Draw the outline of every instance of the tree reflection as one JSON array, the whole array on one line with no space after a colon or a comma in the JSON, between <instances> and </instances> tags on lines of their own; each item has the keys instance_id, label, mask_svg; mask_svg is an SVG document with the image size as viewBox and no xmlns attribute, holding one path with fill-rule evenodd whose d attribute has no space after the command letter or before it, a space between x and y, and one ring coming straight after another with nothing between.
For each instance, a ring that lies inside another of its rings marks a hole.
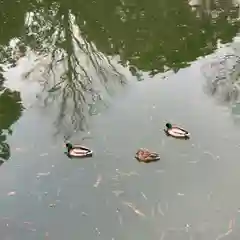
<instances>
[{"instance_id":1,"label":"tree reflection","mask_svg":"<svg viewBox=\"0 0 240 240\"><path fill-rule=\"evenodd\" d=\"M22 26L21 19L23 19L25 10L20 7L20 3L14 2L10 3L9 1L2 1L0 4L0 19L1 23L0 30L0 164L1 164L9 159L11 154L10 147L7 141L7 136L12 134L11 126L20 118L23 108L21 101L20 93L16 91L12 91L9 89L4 87L4 80L5 82L4 73L4 67L14 67L16 64L16 56L14 56L13 48L8 44L11 38L17 34L20 30ZM17 9L18 13L15 17L11 14L7 15L8 11L14 11ZM14 10L13 6L16 6L16 9ZM21 46L17 45L21 50ZM9 26L13 26L10 29Z\"/></svg>"},{"instance_id":2,"label":"tree reflection","mask_svg":"<svg viewBox=\"0 0 240 240\"><path fill-rule=\"evenodd\" d=\"M69 128L69 122L73 126L73 130L84 130L87 124L87 114L93 114L94 105L103 100L102 93L103 89L108 92L111 91L111 85L115 82L125 84L125 77L117 70L108 57L98 51L92 42L88 42L82 37L78 27L77 28L75 17L68 8L62 6L54 3L51 7L44 5L28 15L29 19L26 25L26 39L22 38L20 43L28 44L34 51L48 59L43 70L42 78L44 94L41 97L46 106L56 102L60 103L59 111L56 123L57 129L60 130L65 126ZM25 75L30 78L32 72L39 70L35 68Z\"/></svg>"},{"instance_id":3,"label":"tree reflection","mask_svg":"<svg viewBox=\"0 0 240 240\"><path fill-rule=\"evenodd\" d=\"M17 0L11 4L19 8L19 12L14 11L7 2L1 3L4 7L0 12L0 20L4 23L0 28L2 35L0 42L0 52L14 67L19 57L23 56L30 50L38 56L38 63L31 71L26 74L27 78L33 77L32 72L41 71L41 81L44 91L41 97L46 107L57 102L59 110L56 123L58 129L68 128L70 123L77 130L86 128L87 122L87 115L95 114L97 103L103 102L104 96L103 92L111 93L112 87L116 82L123 84L127 81L113 64L109 56L120 56L120 62L123 66L128 67L130 71L138 80L142 80L141 70L147 72L152 76L159 72L164 72L170 69L177 71L181 68L186 66L198 57L211 53L217 48L217 42L220 38L224 42L229 42L238 30L238 9L232 3L223 1L202 1L194 7L198 10L194 12L188 0L178 0L174 1L166 0L137 1L113 0L89 1L49 0L35 1L23 0L20 7ZM12 49L7 46L10 37L18 37L17 53L12 57ZM8 28L15 23L14 28ZM200 4L204 2L209 4Z\"/></svg>"},{"instance_id":4,"label":"tree reflection","mask_svg":"<svg viewBox=\"0 0 240 240\"><path fill-rule=\"evenodd\" d=\"M21 114L23 108L21 102L20 93L16 91L12 91L9 89L3 87L4 78L1 72L2 68L0 66L0 77L1 81L0 86L0 164L3 164L2 163L10 158L10 147L8 143L7 142L7 136L12 133L11 126L20 118Z\"/></svg>"},{"instance_id":5,"label":"tree reflection","mask_svg":"<svg viewBox=\"0 0 240 240\"><path fill-rule=\"evenodd\" d=\"M189 1L185 0L170 1L166 0L152 0L147 2L144 0L139 1L133 0L129 2L124 0L80 1L54 0L36 1L31 1L31 4L25 0L20 12L17 16L18 21L15 25L15 17L11 19L13 9L5 8L11 12L9 15L6 11L1 22L10 22L8 26L14 24L17 28L12 36L20 36L26 45L39 52L49 53L50 48L54 56L60 49L64 50L65 54L73 55L74 51L74 40L81 50L83 42L76 41L76 38L73 27L73 22L81 29L81 40L88 42L88 47L94 44L98 50L102 52L106 55L121 55L121 63L135 66L142 71L150 71L153 73L162 72L170 68L176 71L180 68L186 66L198 57L209 53L216 49L218 38L225 42L230 41L238 30L239 24L237 20L238 16L238 8L230 1L192 0L192 5L189 5ZM25 30L24 35L19 33L24 27L18 26L23 18L22 9L24 8L30 12L31 23L25 25ZM200 14L201 18L197 17L196 13L192 9L193 5ZM97 67L93 56L89 55L90 60ZM99 55L94 46L94 48L95 57ZM85 46L84 53L89 54L88 50ZM74 21L70 20L74 15ZM17 7L17 2L14 1ZM12 32L8 30L7 33Z\"/></svg>"},{"instance_id":6,"label":"tree reflection","mask_svg":"<svg viewBox=\"0 0 240 240\"><path fill-rule=\"evenodd\" d=\"M223 1L219 1L214 4L213 9L216 15L204 15L199 19L186 0L171 1L167 0L135 1L110 1L106 0L104 1L90 1L82 8L85 10L78 14L78 23L89 41L93 41L100 50L109 54L120 54L122 63L129 63L144 71L150 71L153 75L159 72L164 72L170 68L176 71L186 66L192 61L199 57L210 53L217 48L217 40L221 39L225 42L230 41L237 31L239 26L238 21L234 21L238 16L238 8L234 7L223 7ZM225 5L230 6L234 6L230 3ZM93 14L88 13L90 8Z\"/></svg>"},{"instance_id":7,"label":"tree reflection","mask_svg":"<svg viewBox=\"0 0 240 240\"><path fill-rule=\"evenodd\" d=\"M204 85L204 89L206 93L215 98L220 104L224 104L224 106L228 106L232 115L234 122L239 124L240 114L240 54L239 56L240 50L238 45L234 45L224 49L226 53L217 52L214 56L210 58L208 62L204 63L202 67L202 72L205 77L206 81Z\"/></svg>"},{"instance_id":8,"label":"tree reflection","mask_svg":"<svg viewBox=\"0 0 240 240\"><path fill-rule=\"evenodd\" d=\"M215 59L211 59L209 63L204 64L202 68L202 72L206 79L206 83L205 87L208 93L212 95L218 96L222 100L225 102L235 102L239 100L240 85L240 81L239 77L240 73L240 58L237 54L233 54L227 53L229 54L222 55L220 54L215 57Z\"/></svg>"}]
</instances>

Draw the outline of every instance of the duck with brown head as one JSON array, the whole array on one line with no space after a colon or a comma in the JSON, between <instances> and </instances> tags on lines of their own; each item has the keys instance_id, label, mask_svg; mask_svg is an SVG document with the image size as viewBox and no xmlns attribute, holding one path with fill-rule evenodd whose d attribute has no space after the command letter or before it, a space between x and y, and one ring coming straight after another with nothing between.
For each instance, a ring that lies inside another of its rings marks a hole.
<instances>
[{"instance_id":1,"label":"duck with brown head","mask_svg":"<svg viewBox=\"0 0 240 240\"><path fill-rule=\"evenodd\" d=\"M143 162L147 163L156 161L160 160L160 155L158 153L150 152L149 150L141 148L141 149L138 150L135 156L135 157L139 162Z\"/></svg>"}]
</instances>

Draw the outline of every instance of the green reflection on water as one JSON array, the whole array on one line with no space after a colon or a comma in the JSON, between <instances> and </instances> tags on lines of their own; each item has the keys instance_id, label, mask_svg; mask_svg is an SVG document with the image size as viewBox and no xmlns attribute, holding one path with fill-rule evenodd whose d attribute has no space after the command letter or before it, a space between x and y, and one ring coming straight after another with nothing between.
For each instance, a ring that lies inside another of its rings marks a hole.
<instances>
[{"instance_id":1,"label":"green reflection on water","mask_svg":"<svg viewBox=\"0 0 240 240\"><path fill-rule=\"evenodd\" d=\"M0 19L1 23L0 32L0 41L1 45L7 45L10 39L16 37L20 38L23 44L32 48L40 52L48 53L50 49L55 52L64 49L70 56L73 52L73 37L70 16L71 13L75 18L74 22L81 30L81 35L83 39L89 43L93 42L100 51L108 55L120 55L122 64L129 63L144 71L150 71L154 74L157 72L162 72L169 68L177 70L188 65L192 61L199 57L210 53L217 48L217 40L220 39L225 43L231 41L238 31L239 26L238 13L238 7L230 1L209 1L211 9L207 11L204 4L195 5L195 12L186 0L168 1L169 0L134 1L113 0L91 1L68 1L64 0L54 1L26 1L11 1L11 5L8 1L1 1ZM33 12L31 26L27 25L26 17L28 12ZM77 47L81 47L80 43Z\"/></svg>"},{"instance_id":2,"label":"green reflection on water","mask_svg":"<svg viewBox=\"0 0 240 240\"><path fill-rule=\"evenodd\" d=\"M10 151L10 147L7 142L7 136L12 134L12 131L11 127L20 117L22 113L23 107L22 108L20 93L16 91L11 91L10 89L3 87L4 79L3 74L0 72L1 83L0 88L1 92L0 95L0 164L9 159L11 154Z\"/></svg>"},{"instance_id":3,"label":"green reflection on water","mask_svg":"<svg viewBox=\"0 0 240 240\"><path fill-rule=\"evenodd\" d=\"M201 56L207 55L215 50L219 39L224 43L231 41L238 31L239 27L238 14L240 9L230 1L226 5L225 1L208 1L212 4L194 4L194 10L187 0L170 1L166 0L136 1L112 0L90 1L69 1L65 0L53 1L35 1L25 0L20 3L16 1L1 1L0 6L0 19L2 23L0 29L0 61L12 67L16 66L18 59L24 56L30 50L38 56L48 56L49 58L41 76L46 94L42 97L44 104L48 106L56 100L59 104L56 124L60 130L66 121L71 122L76 130L83 130L87 125L86 114L92 114L95 102L105 99L101 94L102 86L107 93L111 92L110 83L119 81L122 85L127 81L112 63L110 56L119 56L119 61L124 67L128 67L133 76L140 80L144 79L142 72L149 72L151 76L159 72L164 72L170 69L176 72L181 68L188 66L191 62ZM16 46L9 45L9 41L14 38L18 40ZM30 71L25 77L31 77ZM40 58L40 62L45 60ZM66 116L70 116L67 121Z\"/></svg>"}]
</instances>

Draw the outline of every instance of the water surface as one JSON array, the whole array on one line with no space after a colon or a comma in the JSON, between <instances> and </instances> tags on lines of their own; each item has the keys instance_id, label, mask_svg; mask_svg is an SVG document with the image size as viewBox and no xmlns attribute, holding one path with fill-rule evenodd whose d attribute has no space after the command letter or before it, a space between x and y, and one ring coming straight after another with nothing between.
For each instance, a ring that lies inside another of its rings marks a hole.
<instances>
[{"instance_id":1,"label":"water surface","mask_svg":"<svg viewBox=\"0 0 240 240\"><path fill-rule=\"evenodd\" d=\"M230 48L225 46L214 55L195 61L197 58L211 54L223 43L231 43L238 31L238 7L232 3L226 4L222 1L195 2L189 5L187 1L163 1L141 2L105 1L100 2L44 1L40 3L33 1L13 2L3 1L0 16L2 20L0 44L2 90L6 90L0 95L0 128L3 164L0 169L0 200L1 204L0 225L1 239L52 239L130 239L192 240L233 239L239 239L239 204L240 196L237 190L239 181L239 123L231 109L231 102L220 102L205 93L206 74L201 69ZM64 154L64 139L85 144L94 150L94 158L70 161ZM191 138L187 141L177 140L165 136L163 129L167 121L179 124L191 132ZM160 153L161 161L149 164L141 164L133 158L139 147L145 147ZM240 46L237 42L229 45L231 50ZM208 76L212 74L211 67Z\"/></svg>"}]
</instances>

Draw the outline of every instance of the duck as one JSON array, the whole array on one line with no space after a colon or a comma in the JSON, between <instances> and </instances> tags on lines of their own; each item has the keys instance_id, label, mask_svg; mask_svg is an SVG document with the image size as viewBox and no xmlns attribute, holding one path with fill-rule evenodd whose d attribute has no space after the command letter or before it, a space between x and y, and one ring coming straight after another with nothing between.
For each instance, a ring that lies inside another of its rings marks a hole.
<instances>
[{"instance_id":1,"label":"duck","mask_svg":"<svg viewBox=\"0 0 240 240\"><path fill-rule=\"evenodd\" d=\"M184 129L175 125L174 126L170 123L167 123L166 125L166 129L164 129L165 133L169 136L169 135L173 137L178 138L186 139L190 138L190 133Z\"/></svg>"},{"instance_id":2,"label":"duck","mask_svg":"<svg viewBox=\"0 0 240 240\"><path fill-rule=\"evenodd\" d=\"M159 154L152 152L150 152L150 151L146 149L141 148L136 152L135 157L139 162L144 162L146 163L160 160L160 158Z\"/></svg>"},{"instance_id":3,"label":"duck","mask_svg":"<svg viewBox=\"0 0 240 240\"><path fill-rule=\"evenodd\" d=\"M79 145L74 145L68 142L69 143L66 143L67 152L66 154L70 157L81 158L88 157L92 157L93 153L94 152L86 147Z\"/></svg>"}]
</instances>

